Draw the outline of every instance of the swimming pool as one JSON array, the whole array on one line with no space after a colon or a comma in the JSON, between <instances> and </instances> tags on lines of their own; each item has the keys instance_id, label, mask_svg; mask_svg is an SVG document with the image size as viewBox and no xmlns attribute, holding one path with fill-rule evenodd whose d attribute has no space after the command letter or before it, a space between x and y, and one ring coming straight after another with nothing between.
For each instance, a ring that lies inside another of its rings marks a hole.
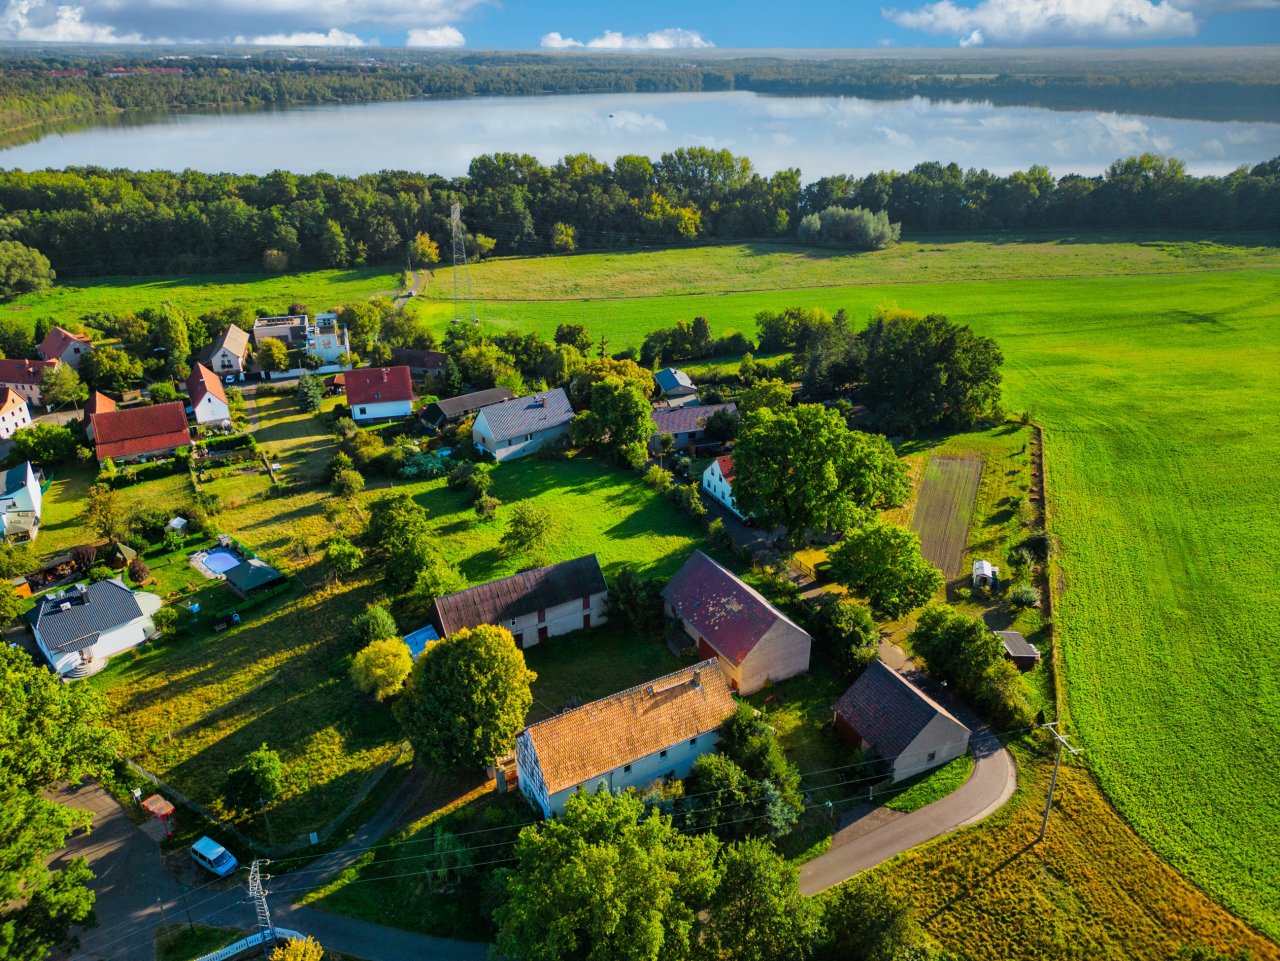
<instances>
[{"instance_id":1,"label":"swimming pool","mask_svg":"<svg viewBox=\"0 0 1280 961\"><path fill-rule=\"evenodd\" d=\"M242 558L234 552L225 548L218 547L208 550L201 560L204 567L215 574L222 575L242 562Z\"/></svg>"}]
</instances>

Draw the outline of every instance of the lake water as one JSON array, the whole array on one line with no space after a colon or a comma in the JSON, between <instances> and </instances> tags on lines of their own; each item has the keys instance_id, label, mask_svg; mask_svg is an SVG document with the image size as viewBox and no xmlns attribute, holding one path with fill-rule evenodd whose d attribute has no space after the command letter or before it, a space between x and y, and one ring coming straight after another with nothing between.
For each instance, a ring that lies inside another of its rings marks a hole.
<instances>
[{"instance_id":1,"label":"lake water","mask_svg":"<svg viewBox=\"0 0 1280 961\"><path fill-rule=\"evenodd\" d=\"M405 169L459 175L475 155L501 151L525 152L549 163L568 153L587 152L607 161L627 152L652 156L683 145L706 145L748 155L761 172L799 166L806 181L834 173L862 174L883 169L908 169L920 161L937 160L1004 174L1042 162L1055 173L1097 174L1116 158L1146 151L1176 155L1195 174L1220 174L1280 155L1280 124L1178 120L1098 112L1063 112L975 103L864 100L844 97L786 98L734 93L587 95L396 102L221 113L202 113L123 120L66 133L52 133L35 142L0 150L0 166L34 169L80 165L263 174L275 169L354 175L386 169Z\"/></svg>"}]
</instances>

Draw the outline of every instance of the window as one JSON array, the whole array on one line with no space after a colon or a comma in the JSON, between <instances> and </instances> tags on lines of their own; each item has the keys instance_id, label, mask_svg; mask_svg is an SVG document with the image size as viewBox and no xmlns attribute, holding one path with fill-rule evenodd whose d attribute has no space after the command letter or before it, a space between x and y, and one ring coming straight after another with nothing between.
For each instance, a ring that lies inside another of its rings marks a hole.
<instances>
[{"instance_id":1,"label":"window","mask_svg":"<svg viewBox=\"0 0 1280 961\"><path fill-rule=\"evenodd\" d=\"M933 762L936 757L936 751L930 751L927 757L927 762Z\"/></svg>"},{"instance_id":2,"label":"window","mask_svg":"<svg viewBox=\"0 0 1280 961\"><path fill-rule=\"evenodd\" d=\"M364 415L366 415L367 411L366 407L363 406L359 408L359 414L363 416Z\"/></svg>"},{"instance_id":3,"label":"window","mask_svg":"<svg viewBox=\"0 0 1280 961\"><path fill-rule=\"evenodd\" d=\"M582 596L582 610L590 610L590 596Z\"/></svg>"},{"instance_id":4,"label":"window","mask_svg":"<svg viewBox=\"0 0 1280 961\"><path fill-rule=\"evenodd\" d=\"M666 758L668 754L668 751L664 749L659 754L660 758Z\"/></svg>"},{"instance_id":5,"label":"window","mask_svg":"<svg viewBox=\"0 0 1280 961\"><path fill-rule=\"evenodd\" d=\"M698 738L699 737L695 736L689 739L689 743L691 746L697 744Z\"/></svg>"},{"instance_id":6,"label":"window","mask_svg":"<svg viewBox=\"0 0 1280 961\"><path fill-rule=\"evenodd\" d=\"M625 773L630 773L632 770L632 764L628 764L624 766L623 771Z\"/></svg>"},{"instance_id":7,"label":"window","mask_svg":"<svg viewBox=\"0 0 1280 961\"><path fill-rule=\"evenodd\" d=\"M546 620L546 614L545 609L539 609L537 619L539 623L544 623Z\"/></svg>"}]
</instances>

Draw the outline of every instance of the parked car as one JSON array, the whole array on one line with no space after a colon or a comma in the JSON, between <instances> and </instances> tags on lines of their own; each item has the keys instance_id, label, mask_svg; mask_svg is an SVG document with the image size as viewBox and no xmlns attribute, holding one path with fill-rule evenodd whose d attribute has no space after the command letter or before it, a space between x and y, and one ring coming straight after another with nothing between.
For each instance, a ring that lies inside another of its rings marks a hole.
<instances>
[{"instance_id":1,"label":"parked car","mask_svg":"<svg viewBox=\"0 0 1280 961\"><path fill-rule=\"evenodd\" d=\"M219 877L226 877L233 873L238 867L238 863L235 857L222 846L207 836L203 836L191 846L191 855L197 863Z\"/></svg>"}]
</instances>

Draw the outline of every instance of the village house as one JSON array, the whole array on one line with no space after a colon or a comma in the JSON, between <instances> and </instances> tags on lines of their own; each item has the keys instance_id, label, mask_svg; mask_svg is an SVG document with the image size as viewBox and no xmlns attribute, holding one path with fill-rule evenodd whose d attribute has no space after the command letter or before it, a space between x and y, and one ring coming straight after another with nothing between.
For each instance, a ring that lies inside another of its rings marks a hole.
<instances>
[{"instance_id":1,"label":"village house","mask_svg":"<svg viewBox=\"0 0 1280 961\"><path fill-rule=\"evenodd\" d=\"M37 347L37 353L40 358L47 361L59 361L79 370L82 360L93 348L90 337L86 335L73 333L55 325Z\"/></svg>"},{"instance_id":2,"label":"village house","mask_svg":"<svg viewBox=\"0 0 1280 961\"><path fill-rule=\"evenodd\" d=\"M391 364L396 365L407 366L413 375L420 377L426 375L437 377L442 376L448 356L441 352L432 350L397 347L391 350Z\"/></svg>"},{"instance_id":3,"label":"village house","mask_svg":"<svg viewBox=\"0 0 1280 961\"><path fill-rule=\"evenodd\" d=\"M563 388L551 390L485 407L477 414L473 430L473 442L481 449L491 454L500 462L533 454L550 442L567 435L574 412Z\"/></svg>"},{"instance_id":4,"label":"village house","mask_svg":"<svg viewBox=\"0 0 1280 961\"><path fill-rule=\"evenodd\" d=\"M7 439L12 438L15 432L25 427L30 426L32 422L28 405L23 396L11 387L5 386L0 388L0 439Z\"/></svg>"},{"instance_id":5,"label":"village house","mask_svg":"<svg viewBox=\"0 0 1280 961\"><path fill-rule=\"evenodd\" d=\"M8 387L14 390L30 405L44 406L41 390L41 383L45 370L59 365L59 360L0 359L0 387Z\"/></svg>"},{"instance_id":6,"label":"village house","mask_svg":"<svg viewBox=\"0 0 1280 961\"><path fill-rule=\"evenodd\" d=\"M426 427L436 431L442 430L447 424L462 420L493 404L514 399L514 393L506 388L493 388L460 395L455 397L439 400L424 407L420 415Z\"/></svg>"},{"instance_id":7,"label":"village house","mask_svg":"<svg viewBox=\"0 0 1280 961\"><path fill-rule=\"evenodd\" d=\"M687 374L677 368L667 368L654 373L654 379L659 391L669 406L675 407L691 405L695 405L699 402L696 385Z\"/></svg>"},{"instance_id":8,"label":"village house","mask_svg":"<svg viewBox=\"0 0 1280 961\"><path fill-rule=\"evenodd\" d=\"M100 464L109 458L118 463L169 456L178 448L191 443L185 406L180 400L161 404L123 409L94 414L91 419L96 456Z\"/></svg>"},{"instance_id":9,"label":"village house","mask_svg":"<svg viewBox=\"0 0 1280 961\"><path fill-rule=\"evenodd\" d=\"M807 672L810 659L811 637L756 591L701 551L696 551L661 592L666 614L679 620L684 630L695 643L700 657L718 656L732 689L744 694L755 693L767 683L783 680Z\"/></svg>"},{"instance_id":10,"label":"village house","mask_svg":"<svg viewBox=\"0 0 1280 961\"><path fill-rule=\"evenodd\" d=\"M703 472L701 486L703 491L741 520L746 519L738 507L733 494L733 485L736 475L733 455L723 455L715 459Z\"/></svg>"},{"instance_id":11,"label":"village house","mask_svg":"<svg viewBox=\"0 0 1280 961\"><path fill-rule=\"evenodd\" d=\"M602 787L613 792L642 787L662 779L686 778L697 758L716 749L718 730L737 708L716 658L711 659L563 713L526 728L516 740L517 781L523 794L546 817L563 812L567 800L578 788L592 794Z\"/></svg>"},{"instance_id":12,"label":"village house","mask_svg":"<svg viewBox=\"0 0 1280 961\"><path fill-rule=\"evenodd\" d=\"M55 672L64 677L73 678L85 676L102 667L110 656L137 646L155 631L152 617L162 605L161 599L154 594L130 591L120 579L112 578L97 583L76 585L64 591L41 597L27 616L30 628L38 645Z\"/></svg>"},{"instance_id":13,"label":"village house","mask_svg":"<svg viewBox=\"0 0 1280 961\"><path fill-rule=\"evenodd\" d=\"M9 469L0 476L0 520L4 540L35 540L38 535L42 509L42 492L39 477L29 461Z\"/></svg>"},{"instance_id":14,"label":"village house","mask_svg":"<svg viewBox=\"0 0 1280 961\"><path fill-rule=\"evenodd\" d=\"M406 417L412 414L413 389L411 374L406 366L378 368L363 368L347 371L345 375L345 391L347 404L351 411L351 416L358 424Z\"/></svg>"},{"instance_id":15,"label":"village house","mask_svg":"<svg viewBox=\"0 0 1280 961\"><path fill-rule=\"evenodd\" d=\"M230 424L231 415L229 404L221 379L208 368L197 362L187 380L187 388L193 417L198 424Z\"/></svg>"},{"instance_id":16,"label":"village house","mask_svg":"<svg viewBox=\"0 0 1280 961\"><path fill-rule=\"evenodd\" d=\"M201 349L196 360L211 370L219 377L237 376L243 379L243 375L248 367L251 354L249 334L233 323L215 340Z\"/></svg>"},{"instance_id":17,"label":"village house","mask_svg":"<svg viewBox=\"0 0 1280 961\"><path fill-rule=\"evenodd\" d=\"M900 781L959 757L967 751L970 735L969 729L919 688L877 658L835 703L834 720L836 729L845 740L874 751L890 765L892 781Z\"/></svg>"},{"instance_id":18,"label":"village house","mask_svg":"<svg viewBox=\"0 0 1280 961\"><path fill-rule=\"evenodd\" d=\"M721 410L737 415L737 405L731 402L717 405L674 407L657 407L652 410L651 415L655 430L650 440L651 449L657 450L661 435L669 434L675 439L675 446L678 451L704 442L707 420Z\"/></svg>"},{"instance_id":19,"label":"village house","mask_svg":"<svg viewBox=\"0 0 1280 961\"><path fill-rule=\"evenodd\" d=\"M1032 670L1041 662L1041 653L1036 646L1027 641L1023 634L1016 631L996 631L995 633L1000 640L1004 649L1005 657L1009 660L1023 673Z\"/></svg>"},{"instance_id":20,"label":"village house","mask_svg":"<svg viewBox=\"0 0 1280 961\"><path fill-rule=\"evenodd\" d=\"M438 598L432 604L430 619L438 637L446 637L462 629L488 625L504 627L512 633L517 647L526 648L553 637L605 623L607 619L607 585L596 556L592 554L507 577Z\"/></svg>"},{"instance_id":21,"label":"village house","mask_svg":"<svg viewBox=\"0 0 1280 961\"><path fill-rule=\"evenodd\" d=\"M322 366L340 365L350 353L349 337L346 327L339 323L335 312L317 314L313 320L306 314L276 316L258 318L255 322L252 335L255 348L268 338L282 341L287 349L318 357L322 362Z\"/></svg>"},{"instance_id":22,"label":"village house","mask_svg":"<svg viewBox=\"0 0 1280 961\"><path fill-rule=\"evenodd\" d=\"M95 414L113 412L118 408L115 400L109 396L97 391L92 391L89 396L84 407L82 421L88 440L93 441L94 437L92 425L92 419Z\"/></svg>"}]
</instances>

